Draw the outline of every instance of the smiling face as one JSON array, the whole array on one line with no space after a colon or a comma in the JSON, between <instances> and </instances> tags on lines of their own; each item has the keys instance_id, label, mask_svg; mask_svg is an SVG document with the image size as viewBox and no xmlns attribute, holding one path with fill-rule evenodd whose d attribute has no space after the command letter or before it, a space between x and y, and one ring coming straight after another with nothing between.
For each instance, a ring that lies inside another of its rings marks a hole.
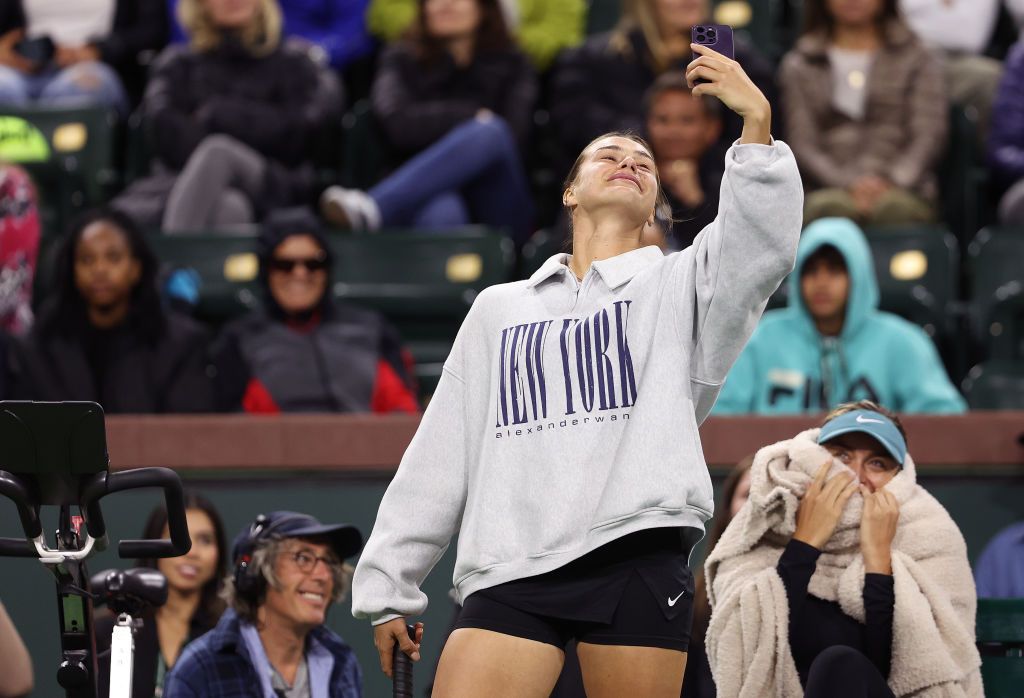
<instances>
[{"instance_id":1,"label":"smiling face","mask_svg":"<svg viewBox=\"0 0 1024 698\"><path fill-rule=\"evenodd\" d=\"M324 623L334 590L334 578L330 568L323 560L329 559L333 565L341 565L327 543L301 539L287 539L283 543L274 563L274 574L278 585L269 585L262 608L268 625L275 627L290 626L306 633Z\"/></svg>"},{"instance_id":2,"label":"smiling face","mask_svg":"<svg viewBox=\"0 0 1024 698\"><path fill-rule=\"evenodd\" d=\"M268 282L271 295L284 312L290 315L308 312L314 309L320 302L327 289L328 283L328 271L326 267L326 253L312 235L299 234L289 236L274 249L269 264Z\"/></svg>"},{"instance_id":3,"label":"smiling face","mask_svg":"<svg viewBox=\"0 0 1024 698\"><path fill-rule=\"evenodd\" d=\"M603 209L612 209L630 224L638 227L649 221L653 221L659 186L653 156L647 148L636 141L623 136L608 136L594 141L579 158L575 179L563 195L563 203L572 209L578 208L591 215Z\"/></svg>"},{"instance_id":4,"label":"smiling face","mask_svg":"<svg viewBox=\"0 0 1024 698\"><path fill-rule=\"evenodd\" d=\"M867 486L872 493L886 484L899 472L899 465L877 440L867 434L855 432L840 435L822 445L830 454L852 470L862 484Z\"/></svg>"},{"instance_id":5,"label":"smiling face","mask_svg":"<svg viewBox=\"0 0 1024 698\"><path fill-rule=\"evenodd\" d=\"M217 574L218 552L216 531L213 523L208 514L200 509L188 509L186 513L187 525L192 542L192 547L186 555L180 557L159 559L157 563L158 570L167 578L169 588L185 595L198 592ZM169 532L165 526L163 537L169 539Z\"/></svg>"}]
</instances>

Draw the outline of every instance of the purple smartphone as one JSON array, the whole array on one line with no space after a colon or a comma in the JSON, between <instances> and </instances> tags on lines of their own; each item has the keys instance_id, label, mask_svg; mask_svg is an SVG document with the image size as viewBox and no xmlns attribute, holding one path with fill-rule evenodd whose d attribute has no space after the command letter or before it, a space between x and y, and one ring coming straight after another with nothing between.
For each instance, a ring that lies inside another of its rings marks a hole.
<instances>
[{"instance_id":1,"label":"purple smartphone","mask_svg":"<svg viewBox=\"0 0 1024 698\"><path fill-rule=\"evenodd\" d=\"M693 26L691 30L691 39L693 43L706 46L731 59L734 59L734 50L733 31L730 26L718 24L702 24ZM693 59L699 58L700 54L693 52ZM708 81L703 79L698 79L696 83L703 83Z\"/></svg>"}]
</instances>

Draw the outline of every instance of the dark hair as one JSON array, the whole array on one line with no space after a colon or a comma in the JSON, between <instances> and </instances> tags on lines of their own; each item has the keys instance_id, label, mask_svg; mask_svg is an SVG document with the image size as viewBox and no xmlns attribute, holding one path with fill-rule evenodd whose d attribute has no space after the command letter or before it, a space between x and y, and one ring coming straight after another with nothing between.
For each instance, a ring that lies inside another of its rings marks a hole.
<instances>
[{"instance_id":1,"label":"dark hair","mask_svg":"<svg viewBox=\"0 0 1024 698\"><path fill-rule=\"evenodd\" d=\"M731 502L744 475L749 472L753 464L755 455L751 454L738 461L724 482L712 527L707 539L705 550L705 560L709 556L732 520ZM693 631L690 637L703 639L710 619L711 611L707 591L705 576L702 569L697 577L695 585Z\"/></svg>"},{"instance_id":2,"label":"dark hair","mask_svg":"<svg viewBox=\"0 0 1024 698\"><path fill-rule=\"evenodd\" d=\"M276 249L287 239L294 236L308 236L313 238L324 253L327 266L326 270L329 278L333 269L334 257L319 220L308 207L296 207L276 210L266 216L258 243L259 279L264 295L264 306L268 315L277 320L283 320L289 317L276 301L271 293L269 285L270 262ZM329 285L313 312L320 312L322 316L328 315L333 307Z\"/></svg>"},{"instance_id":3,"label":"dark hair","mask_svg":"<svg viewBox=\"0 0 1024 698\"><path fill-rule=\"evenodd\" d=\"M214 505L204 496L193 490L185 490L184 497L186 510L200 510L208 516L214 529L217 552L217 559L214 576L202 588L197 613L211 624L216 622L226 606L219 595L227 572L229 555L223 521ZM152 511L145 524L143 531L143 539L162 538L168 522L167 510L164 505L159 505ZM158 569L157 559L140 559L136 561L137 566Z\"/></svg>"},{"instance_id":4,"label":"dark hair","mask_svg":"<svg viewBox=\"0 0 1024 698\"><path fill-rule=\"evenodd\" d=\"M659 76L646 90L643 97L643 109L645 116L649 114L652 106L656 99L667 92L678 92L687 94L700 103L707 117L716 120L722 120L722 106L720 101L716 98L701 95L693 96L691 88L687 84L684 72L670 71Z\"/></svg>"},{"instance_id":5,"label":"dark hair","mask_svg":"<svg viewBox=\"0 0 1024 698\"><path fill-rule=\"evenodd\" d=\"M62 335L71 336L82 333L89 323L85 299L81 295L75 283L75 252L84 232L91 225L98 222L109 223L119 230L128 244L132 257L139 262L141 269L139 281L132 290L127 322L132 329L140 334L149 344L156 344L164 333L166 318L160 299L157 286L158 262L136 223L124 213L110 207L102 207L86 212L73 221L57 252L55 267L56 294L43 311L39 323L40 333L44 336Z\"/></svg>"},{"instance_id":6,"label":"dark hair","mask_svg":"<svg viewBox=\"0 0 1024 698\"><path fill-rule=\"evenodd\" d=\"M834 246L826 243L817 249L805 259L800 269L800 274L802 277L811 265L821 261L825 262L830 267L838 267L847 270L848 266L845 258L841 252Z\"/></svg>"},{"instance_id":7,"label":"dark hair","mask_svg":"<svg viewBox=\"0 0 1024 698\"><path fill-rule=\"evenodd\" d=\"M824 419L821 426L842 415L857 410L864 410L876 412L890 419L907 442L907 434L898 416L892 411L870 400L863 399L858 401L840 404L828 413Z\"/></svg>"},{"instance_id":8,"label":"dark hair","mask_svg":"<svg viewBox=\"0 0 1024 698\"><path fill-rule=\"evenodd\" d=\"M499 0L475 0L481 12L480 22L476 31L474 47L474 56L481 53L503 51L514 46ZM445 53L444 42L431 35L427 24L425 8L427 0L417 0L417 18L405 36L422 60L432 62Z\"/></svg>"},{"instance_id":9,"label":"dark hair","mask_svg":"<svg viewBox=\"0 0 1024 698\"><path fill-rule=\"evenodd\" d=\"M802 34L807 34L823 30L829 37L834 33L835 20L828 8L828 0L806 0L803 4L804 22ZM897 0L882 0L882 7L877 20L877 25L882 26L889 20L899 18L897 6Z\"/></svg>"}]
</instances>

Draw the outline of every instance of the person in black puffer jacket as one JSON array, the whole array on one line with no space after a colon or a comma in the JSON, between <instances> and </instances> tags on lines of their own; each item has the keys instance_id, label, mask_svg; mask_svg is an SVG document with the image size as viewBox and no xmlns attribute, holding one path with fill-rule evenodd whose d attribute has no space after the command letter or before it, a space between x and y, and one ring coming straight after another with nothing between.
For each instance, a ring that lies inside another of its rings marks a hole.
<instances>
[{"instance_id":1,"label":"person in black puffer jacket","mask_svg":"<svg viewBox=\"0 0 1024 698\"><path fill-rule=\"evenodd\" d=\"M226 3L221 0L181 0L177 11L190 36L190 45L168 47L156 61L143 103L143 113L157 160L153 175L134 183L115 203L145 226L161 226L165 232L190 231L257 222L275 208L304 204L316 194L310 146L318 129L340 116L341 89L335 75L312 59L307 45L299 40L281 44L281 15L276 0L245 0L239 3Z\"/></svg>"},{"instance_id":2,"label":"person in black puffer jacket","mask_svg":"<svg viewBox=\"0 0 1024 698\"><path fill-rule=\"evenodd\" d=\"M338 226L369 229L399 225L427 229L475 223L507 229L518 243L532 232L533 207L522 157L529 136L537 90L536 77L527 57L513 45L497 0L476 0L471 3L445 3L438 0L419 0L419 18L409 38L386 48L372 88L373 113L394 149L409 161L367 192L330 186L321 197L321 210L327 219Z\"/></svg>"},{"instance_id":3,"label":"person in black puffer jacket","mask_svg":"<svg viewBox=\"0 0 1024 698\"><path fill-rule=\"evenodd\" d=\"M379 314L346 304L334 302L328 290L333 257L315 217L306 209L279 210L268 217L260 243L260 279L265 291L265 308L227 325L213 350L214 380L221 410L242 410L252 413L300 412L418 412L410 369L411 357L403 350L397 331Z\"/></svg>"},{"instance_id":4,"label":"person in black puffer jacket","mask_svg":"<svg viewBox=\"0 0 1024 698\"><path fill-rule=\"evenodd\" d=\"M26 338L13 338L8 357L11 380L9 399L48 401L97 401L107 413L163 413L210 412L213 408L213 392L206 373L208 333L190 318L167 311L161 305L156 282L157 261L138 228L121 212L98 208L76 221L59 251L54 296L44 307L36 326Z\"/></svg>"}]
</instances>

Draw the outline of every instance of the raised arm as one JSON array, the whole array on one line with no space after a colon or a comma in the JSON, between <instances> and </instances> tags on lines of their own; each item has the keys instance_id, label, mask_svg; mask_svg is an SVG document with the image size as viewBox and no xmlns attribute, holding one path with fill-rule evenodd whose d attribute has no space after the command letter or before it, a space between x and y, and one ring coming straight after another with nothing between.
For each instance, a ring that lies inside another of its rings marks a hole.
<instances>
[{"instance_id":1,"label":"raised arm","mask_svg":"<svg viewBox=\"0 0 1024 698\"><path fill-rule=\"evenodd\" d=\"M675 284L681 319L690 325L679 324L680 340L691 344L690 378L698 421L705 419L728 372L756 326L771 294L793 266L802 222L803 192L796 163L788 146L770 138L771 117L769 103L736 62L694 43L694 50L704 54L688 66L687 77L691 84L697 77L710 81L694 86L694 94L715 96L745 120L740 140L728 151L717 219L700 234L691 249L678 257Z\"/></svg>"}]
</instances>

